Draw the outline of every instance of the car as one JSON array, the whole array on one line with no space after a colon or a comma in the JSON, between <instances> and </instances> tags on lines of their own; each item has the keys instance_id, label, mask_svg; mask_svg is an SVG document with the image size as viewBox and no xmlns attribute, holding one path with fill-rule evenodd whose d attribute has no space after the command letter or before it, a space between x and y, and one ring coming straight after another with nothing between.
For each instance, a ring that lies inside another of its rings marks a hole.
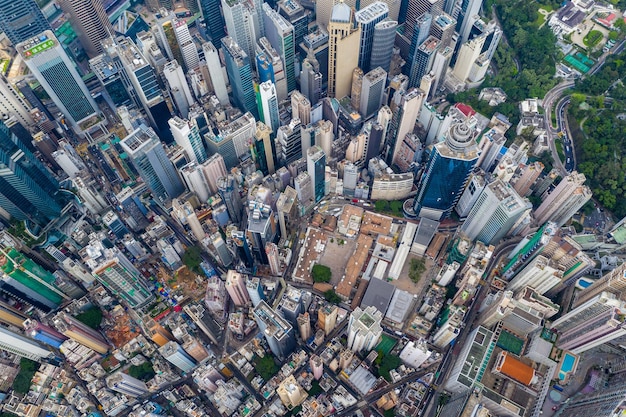
<instances>
[{"instance_id":1,"label":"car","mask_svg":"<svg viewBox=\"0 0 626 417\"><path fill-rule=\"evenodd\" d=\"M570 161L570 158L567 158L567 162L569 165Z\"/></svg>"}]
</instances>

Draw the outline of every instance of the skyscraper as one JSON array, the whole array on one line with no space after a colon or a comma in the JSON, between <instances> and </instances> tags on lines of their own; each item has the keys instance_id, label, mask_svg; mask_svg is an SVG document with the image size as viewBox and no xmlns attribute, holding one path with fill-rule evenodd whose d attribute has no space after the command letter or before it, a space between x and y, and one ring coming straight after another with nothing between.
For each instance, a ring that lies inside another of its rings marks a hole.
<instances>
[{"instance_id":1,"label":"skyscraper","mask_svg":"<svg viewBox=\"0 0 626 417\"><path fill-rule=\"evenodd\" d=\"M219 178L226 176L227 172L225 164L224 159L218 152L209 157L202 165L203 172L211 193L214 194L218 192L218 182Z\"/></svg>"},{"instance_id":2,"label":"skyscraper","mask_svg":"<svg viewBox=\"0 0 626 417\"><path fill-rule=\"evenodd\" d=\"M260 331L263 333L273 354L282 361L295 349L296 341L295 332L291 324L284 319L263 300L254 308L253 315Z\"/></svg>"},{"instance_id":3,"label":"skyscraper","mask_svg":"<svg viewBox=\"0 0 626 417\"><path fill-rule=\"evenodd\" d=\"M291 95L292 118L296 118L300 119L302 125L309 125L311 122L311 103L303 94L296 90Z\"/></svg>"},{"instance_id":4,"label":"skyscraper","mask_svg":"<svg viewBox=\"0 0 626 417\"><path fill-rule=\"evenodd\" d=\"M65 201L59 191L59 185L52 175L27 147L4 123L0 121L0 181L0 206L3 210L0 214L4 217L8 216L19 220L27 220L38 226L43 227L61 214Z\"/></svg>"},{"instance_id":5,"label":"skyscraper","mask_svg":"<svg viewBox=\"0 0 626 417\"><path fill-rule=\"evenodd\" d=\"M194 368L196 364L195 360L175 341L171 341L166 344L160 347L159 351L164 358L169 362L178 368L183 372L187 372Z\"/></svg>"},{"instance_id":6,"label":"skyscraper","mask_svg":"<svg viewBox=\"0 0 626 417\"><path fill-rule=\"evenodd\" d=\"M506 235L521 217L528 214L532 208L532 204L527 200L519 196L509 184L504 182L497 178L496 180L484 188L462 226L461 229L471 240L477 240L486 244L495 244Z\"/></svg>"},{"instance_id":7,"label":"skyscraper","mask_svg":"<svg viewBox=\"0 0 626 417\"><path fill-rule=\"evenodd\" d=\"M54 317L53 322L54 325L58 331L67 337L99 353L104 354L108 352L110 346L104 337L96 330L91 328L78 320L74 317L64 312L60 312Z\"/></svg>"},{"instance_id":8,"label":"skyscraper","mask_svg":"<svg viewBox=\"0 0 626 417\"><path fill-rule=\"evenodd\" d=\"M595 281L592 285L578 293L573 305L576 308L605 291L614 294L623 300L626 300L626 263L623 263L613 270L607 273L601 278Z\"/></svg>"},{"instance_id":9,"label":"skyscraper","mask_svg":"<svg viewBox=\"0 0 626 417\"><path fill-rule=\"evenodd\" d=\"M131 397L137 397L148 392L148 388L144 382L125 373L119 371L106 378L106 383L109 388L115 391L120 392Z\"/></svg>"},{"instance_id":10,"label":"skyscraper","mask_svg":"<svg viewBox=\"0 0 626 417\"><path fill-rule=\"evenodd\" d=\"M113 35L113 29L110 23L101 1L97 0L64 0L59 3L64 12L69 15L69 20L86 52L91 59L104 51L100 42L101 41Z\"/></svg>"},{"instance_id":11,"label":"skyscraper","mask_svg":"<svg viewBox=\"0 0 626 417\"><path fill-rule=\"evenodd\" d=\"M199 55L195 44L190 33L186 20L182 19L174 19L172 22L175 36L182 58L182 63L188 72L199 67Z\"/></svg>"},{"instance_id":12,"label":"skyscraper","mask_svg":"<svg viewBox=\"0 0 626 417\"><path fill-rule=\"evenodd\" d=\"M436 52L439 45L439 40L433 36L430 36L417 47L412 57L412 61L410 62L409 87L418 87L423 76L427 74L431 69L433 65Z\"/></svg>"},{"instance_id":13,"label":"skyscraper","mask_svg":"<svg viewBox=\"0 0 626 417\"><path fill-rule=\"evenodd\" d=\"M401 146L405 136L413 131L422 103L424 99L424 94L419 90L414 88L407 91L401 91L397 93L398 102L397 109L394 113L392 118L387 137L387 160L390 165L397 161Z\"/></svg>"},{"instance_id":14,"label":"skyscraper","mask_svg":"<svg viewBox=\"0 0 626 417\"><path fill-rule=\"evenodd\" d=\"M328 97L342 98L349 95L353 70L358 66L360 35L361 37L361 29L359 25L354 29L352 11L348 5L342 2L340 2L333 7L330 20L328 24L329 42L328 75Z\"/></svg>"},{"instance_id":15,"label":"skyscraper","mask_svg":"<svg viewBox=\"0 0 626 417\"><path fill-rule=\"evenodd\" d=\"M457 22L456 30L459 35L459 44L463 44L468 40L475 18L478 14L484 0L462 0L457 2L454 8L450 14L456 18Z\"/></svg>"},{"instance_id":16,"label":"skyscraper","mask_svg":"<svg viewBox=\"0 0 626 417\"><path fill-rule=\"evenodd\" d=\"M452 73L453 76L461 82L467 81L474 63L479 57L486 38L485 36L479 36L461 45Z\"/></svg>"},{"instance_id":17,"label":"skyscraper","mask_svg":"<svg viewBox=\"0 0 626 417\"><path fill-rule=\"evenodd\" d=\"M142 124L142 125L120 142L120 144L130 158L146 184L147 184L156 200L162 203L169 199L175 198L183 192L184 188L174 166L167 156L163 145L153 130Z\"/></svg>"},{"instance_id":18,"label":"skyscraper","mask_svg":"<svg viewBox=\"0 0 626 417\"><path fill-rule=\"evenodd\" d=\"M387 18L389 14L389 6L381 1L377 1L361 9L354 14L354 19L361 28L358 65L365 73L376 67L370 65L373 52L375 29L376 25Z\"/></svg>"},{"instance_id":19,"label":"skyscraper","mask_svg":"<svg viewBox=\"0 0 626 417\"><path fill-rule=\"evenodd\" d=\"M194 100L188 85L182 68L175 59L166 64L163 68L163 74L169 87L169 91L177 110L183 118L188 117L190 107L194 102Z\"/></svg>"},{"instance_id":20,"label":"skyscraper","mask_svg":"<svg viewBox=\"0 0 626 417\"><path fill-rule=\"evenodd\" d=\"M558 417L590 417L619 416L623 411L626 394L626 373L620 372L609 376L605 386L598 390L593 390L590 392L581 392L575 395L565 404L561 408L555 415Z\"/></svg>"},{"instance_id":21,"label":"skyscraper","mask_svg":"<svg viewBox=\"0 0 626 417\"><path fill-rule=\"evenodd\" d=\"M29 111L30 111L31 106L22 95L19 94L17 89L7 79L3 74L0 74L0 117L5 120L12 116L20 123L26 127L35 123Z\"/></svg>"},{"instance_id":22,"label":"skyscraper","mask_svg":"<svg viewBox=\"0 0 626 417\"><path fill-rule=\"evenodd\" d=\"M561 226L571 218L592 196L591 190L587 186L583 185L586 179L584 174L573 171L570 175L566 176L554 189L552 192L547 195L542 196L543 200L541 204L534 212L535 220L536 224L540 225L548 221L555 222L557 226Z\"/></svg>"},{"instance_id":23,"label":"skyscraper","mask_svg":"<svg viewBox=\"0 0 626 417\"><path fill-rule=\"evenodd\" d=\"M222 0L222 10L227 30L228 36L244 51L246 55L252 59L255 55L255 45L258 39L265 35L262 6L263 0ZM225 38L222 38L222 46L224 46Z\"/></svg>"},{"instance_id":24,"label":"skyscraper","mask_svg":"<svg viewBox=\"0 0 626 417\"><path fill-rule=\"evenodd\" d=\"M0 31L4 32L14 46L18 44L34 37L47 30L51 30L49 23L34 0L0 0Z\"/></svg>"},{"instance_id":25,"label":"skyscraper","mask_svg":"<svg viewBox=\"0 0 626 417\"><path fill-rule=\"evenodd\" d=\"M203 141L200 135L197 123L194 118L190 121L180 118L176 116L168 121L172 134L176 143L184 149L189 160L202 164L207 158L206 152Z\"/></svg>"},{"instance_id":26,"label":"skyscraper","mask_svg":"<svg viewBox=\"0 0 626 417\"><path fill-rule=\"evenodd\" d=\"M235 224L239 224L242 218L243 210L243 206L239 192L239 188L234 176L229 174L229 175L219 178L217 183L218 191L226 206L231 221Z\"/></svg>"},{"instance_id":27,"label":"skyscraper","mask_svg":"<svg viewBox=\"0 0 626 417\"><path fill-rule=\"evenodd\" d=\"M348 331L347 348L355 352L364 350L369 351L373 349L377 344L382 334L381 322L384 315L373 306L369 306L362 310L359 306L351 313L348 325Z\"/></svg>"},{"instance_id":28,"label":"skyscraper","mask_svg":"<svg viewBox=\"0 0 626 417\"><path fill-rule=\"evenodd\" d=\"M275 135L280 123L278 109L278 103L275 86L272 81L266 81L259 84L259 97L260 101L259 105L261 114L261 121L271 129L274 135Z\"/></svg>"},{"instance_id":29,"label":"skyscraper","mask_svg":"<svg viewBox=\"0 0 626 417\"><path fill-rule=\"evenodd\" d=\"M408 5L404 30L404 35L410 42L413 37L417 19L426 13L430 13L434 15L439 14L435 12L442 9L443 0L417 0L408 2Z\"/></svg>"},{"instance_id":30,"label":"skyscraper","mask_svg":"<svg viewBox=\"0 0 626 417\"><path fill-rule=\"evenodd\" d=\"M413 208L415 215L436 220L448 217L460 197L478 158L477 148L475 138L477 133L475 127L471 123L469 118L460 122L451 125L445 136L445 140L434 145L425 171L422 177L417 196L414 200Z\"/></svg>"},{"instance_id":31,"label":"skyscraper","mask_svg":"<svg viewBox=\"0 0 626 417\"><path fill-rule=\"evenodd\" d=\"M82 131L80 124L90 118L95 117L99 109L73 64L54 35L49 29L37 36L15 46L17 50L28 67L50 97L61 111L74 127Z\"/></svg>"},{"instance_id":32,"label":"skyscraper","mask_svg":"<svg viewBox=\"0 0 626 417\"><path fill-rule=\"evenodd\" d=\"M227 88L227 81L224 77L221 65L218 51L212 42L207 42L203 44L203 49L206 65L214 92L221 104L225 106L229 104ZM221 39L219 43L221 46Z\"/></svg>"},{"instance_id":33,"label":"skyscraper","mask_svg":"<svg viewBox=\"0 0 626 417\"><path fill-rule=\"evenodd\" d=\"M456 20L450 16L444 13L442 13L434 17L430 30L430 34L436 37L440 42L440 48L445 48L451 46L455 28Z\"/></svg>"},{"instance_id":34,"label":"skyscraper","mask_svg":"<svg viewBox=\"0 0 626 417\"><path fill-rule=\"evenodd\" d=\"M389 20L384 20L375 24L372 46L371 58L369 64L371 69L372 68L380 67L387 72L389 72L390 65L398 22Z\"/></svg>"},{"instance_id":35,"label":"skyscraper","mask_svg":"<svg viewBox=\"0 0 626 417\"><path fill-rule=\"evenodd\" d=\"M279 159L283 166L284 166L302 157L301 129L300 128L301 123L299 119L292 119L289 125L280 126L278 130L276 142L277 146L276 152Z\"/></svg>"},{"instance_id":36,"label":"skyscraper","mask_svg":"<svg viewBox=\"0 0 626 417\"><path fill-rule=\"evenodd\" d=\"M225 287L231 298L236 306L247 306L251 301L248 292L246 284L246 277L242 274L233 270L229 270L227 274L226 280Z\"/></svg>"},{"instance_id":37,"label":"skyscraper","mask_svg":"<svg viewBox=\"0 0 626 417\"><path fill-rule=\"evenodd\" d=\"M221 39L226 35L224 30L225 24L224 19L222 16L220 4L220 0L199 0L201 10L207 30L207 33L213 45L219 49L221 46Z\"/></svg>"},{"instance_id":38,"label":"skyscraper","mask_svg":"<svg viewBox=\"0 0 626 417\"><path fill-rule=\"evenodd\" d=\"M290 92L296 88L296 77L294 65L295 55L295 35L293 25L277 12L271 8L269 4L263 3L264 21L265 35L273 47L280 55L284 65L284 69L287 82L287 91Z\"/></svg>"},{"instance_id":39,"label":"skyscraper","mask_svg":"<svg viewBox=\"0 0 626 417\"><path fill-rule=\"evenodd\" d=\"M361 91L359 110L364 119L368 118L378 110L383 102L384 93L387 76L386 71L379 67L376 67L363 76Z\"/></svg>"},{"instance_id":40,"label":"skyscraper","mask_svg":"<svg viewBox=\"0 0 626 417\"><path fill-rule=\"evenodd\" d=\"M224 54L228 76L232 87L235 104L244 112L249 112L258 117L255 95L252 80L252 71L249 57L246 53L231 37L227 36L222 41Z\"/></svg>"},{"instance_id":41,"label":"skyscraper","mask_svg":"<svg viewBox=\"0 0 626 417\"><path fill-rule=\"evenodd\" d=\"M326 156L320 146L316 145L307 150L307 170L311 178L311 182L313 194L316 203L320 201L324 197L325 191L325 178Z\"/></svg>"}]
</instances>

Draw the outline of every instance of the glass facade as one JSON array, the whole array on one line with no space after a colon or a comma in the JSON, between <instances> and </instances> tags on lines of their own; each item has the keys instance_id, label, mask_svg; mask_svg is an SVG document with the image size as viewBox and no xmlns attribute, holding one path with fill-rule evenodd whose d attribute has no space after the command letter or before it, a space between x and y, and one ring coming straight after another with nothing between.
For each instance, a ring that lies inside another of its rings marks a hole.
<instances>
[{"instance_id":1,"label":"glass facade","mask_svg":"<svg viewBox=\"0 0 626 417\"><path fill-rule=\"evenodd\" d=\"M13 45L17 45L19 43L27 40L47 30L51 30L49 23L39 8L34 0L0 0L0 30L5 33Z\"/></svg>"}]
</instances>

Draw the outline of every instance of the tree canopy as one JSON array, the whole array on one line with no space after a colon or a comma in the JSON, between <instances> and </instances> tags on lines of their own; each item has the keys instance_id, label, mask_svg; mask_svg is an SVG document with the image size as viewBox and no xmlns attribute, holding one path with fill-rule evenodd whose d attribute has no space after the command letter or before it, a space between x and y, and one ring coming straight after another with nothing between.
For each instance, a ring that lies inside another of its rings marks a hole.
<instances>
[{"instance_id":1,"label":"tree canopy","mask_svg":"<svg viewBox=\"0 0 626 417\"><path fill-rule=\"evenodd\" d=\"M190 246L184 252L182 261L189 269L197 273L201 273L200 264L202 261L201 253L201 249L197 246Z\"/></svg>"},{"instance_id":2,"label":"tree canopy","mask_svg":"<svg viewBox=\"0 0 626 417\"><path fill-rule=\"evenodd\" d=\"M34 375L39 367L39 364L36 362L26 358L21 358L20 363L20 369L18 374L13 382L12 388L16 393L25 394L29 391L32 379Z\"/></svg>"},{"instance_id":3,"label":"tree canopy","mask_svg":"<svg viewBox=\"0 0 626 417\"><path fill-rule=\"evenodd\" d=\"M336 294L337 293L333 290L331 289L324 292L324 296L327 301L331 303L336 304L340 303L342 300L340 296Z\"/></svg>"},{"instance_id":4,"label":"tree canopy","mask_svg":"<svg viewBox=\"0 0 626 417\"><path fill-rule=\"evenodd\" d=\"M132 365L128 370L128 374L133 377L143 381L147 381L153 378L156 374L152 366L149 362L145 362L138 366Z\"/></svg>"},{"instance_id":5,"label":"tree canopy","mask_svg":"<svg viewBox=\"0 0 626 417\"><path fill-rule=\"evenodd\" d=\"M75 318L93 329L98 329L101 323L103 316L102 311L97 307L92 307L84 312L77 315Z\"/></svg>"},{"instance_id":6,"label":"tree canopy","mask_svg":"<svg viewBox=\"0 0 626 417\"><path fill-rule=\"evenodd\" d=\"M312 269L311 273L315 283L326 283L330 282L332 274L331 269L324 265L319 264L315 264Z\"/></svg>"}]
</instances>

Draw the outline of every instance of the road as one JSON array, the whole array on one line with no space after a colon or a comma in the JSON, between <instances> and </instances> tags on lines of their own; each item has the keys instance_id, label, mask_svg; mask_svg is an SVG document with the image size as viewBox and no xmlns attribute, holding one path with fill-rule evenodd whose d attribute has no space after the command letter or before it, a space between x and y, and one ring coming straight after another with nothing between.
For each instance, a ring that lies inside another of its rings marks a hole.
<instances>
[{"instance_id":1,"label":"road","mask_svg":"<svg viewBox=\"0 0 626 417\"><path fill-rule=\"evenodd\" d=\"M558 140L558 134L563 123L562 117L563 111L563 107L557 107L556 114L557 124L556 128L552 125L552 108L555 101L559 99L564 92L572 88L575 83L573 80L567 80L558 84L549 91L546 94L543 100L543 105L545 112L544 116L545 120L547 139L554 162L554 167L564 176L568 174L568 170L559 157L556 147L555 141ZM569 149L573 149L571 145Z\"/></svg>"}]
</instances>

